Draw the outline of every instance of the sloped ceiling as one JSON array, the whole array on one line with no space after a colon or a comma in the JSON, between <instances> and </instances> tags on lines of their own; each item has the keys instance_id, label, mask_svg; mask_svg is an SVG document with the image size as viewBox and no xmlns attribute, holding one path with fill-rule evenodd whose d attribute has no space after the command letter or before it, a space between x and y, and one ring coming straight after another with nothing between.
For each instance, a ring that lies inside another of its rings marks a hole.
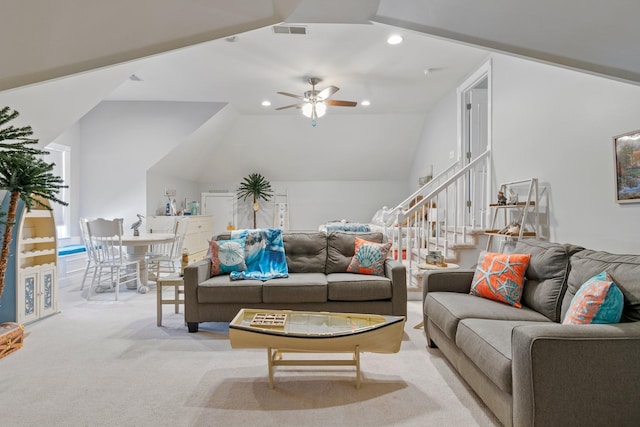
<instances>
[{"instance_id":1,"label":"sloped ceiling","mask_svg":"<svg viewBox=\"0 0 640 427\"><path fill-rule=\"evenodd\" d=\"M187 160L200 153L230 156L237 147L253 142L261 164L290 163L292 171L308 174L315 170L336 171L345 178L362 176L363 169L348 174L354 152L367 153L366 148L378 148L367 160L370 169L393 167L399 179L411 163L411 146L418 142L420 118L490 51L506 52L638 84L640 80L640 56L638 52L640 3L624 0L585 3L581 0L502 1L424 0L352 0L300 0L219 0L197 1L153 0L94 2L34 0L4 4L0 29L1 39L20 41L4 44L0 78L0 103L18 108L45 143L69 127L102 100L185 101L227 103L220 116L184 142L181 156ZM301 93L309 88L304 79L312 75L324 78L323 84L341 87L335 98L359 101L371 99L372 107L336 108L313 130L296 109L275 112L273 107L292 101L274 93L278 91ZM302 24L309 27L308 36L275 40L270 26L280 23ZM406 42L399 46L385 46L383 38L394 29L400 29ZM215 172L184 169L193 180L215 180ZM406 151L404 159L391 159L393 144ZM385 132L381 132L382 116L405 118L386 122ZM304 143L316 143L323 150L309 151ZM273 102L270 109L258 105L265 98ZM265 150L267 137L277 149ZM134 72L143 82L127 80ZM273 127L265 126L265 117L272 120ZM233 43L225 40L231 36L238 36ZM381 152L378 144L388 144Z\"/></svg>"},{"instance_id":2,"label":"sloped ceiling","mask_svg":"<svg viewBox=\"0 0 640 427\"><path fill-rule=\"evenodd\" d=\"M5 2L0 20L0 36L2 40L17 40L3 45L3 65L0 70L0 91L12 88L127 61L283 22L363 23L369 20L381 22L483 47L545 60L640 82L640 57L637 46L640 35L640 28L636 21L640 13L640 3L632 0L611 0L604 2L576 0L541 0L533 2L526 0L487 0L472 2L461 0L351 0L347 2L340 0L275 0L271 1L235 0L182 1L168 0L120 0L81 2L74 0L33 0L26 2Z\"/></svg>"}]
</instances>

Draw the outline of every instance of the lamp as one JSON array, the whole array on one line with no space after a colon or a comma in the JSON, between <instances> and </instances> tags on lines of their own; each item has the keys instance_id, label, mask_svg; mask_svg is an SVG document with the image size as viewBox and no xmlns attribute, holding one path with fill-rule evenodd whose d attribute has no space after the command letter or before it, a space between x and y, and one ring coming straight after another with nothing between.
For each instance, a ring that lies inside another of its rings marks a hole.
<instances>
[{"instance_id":1,"label":"lamp","mask_svg":"<svg viewBox=\"0 0 640 427\"><path fill-rule=\"evenodd\" d=\"M315 127L317 123L315 119L321 117L322 117L326 114L326 110L327 106L323 101L318 101L312 98L302 106L302 111L303 115L307 117L312 119L312 126Z\"/></svg>"}]
</instances>

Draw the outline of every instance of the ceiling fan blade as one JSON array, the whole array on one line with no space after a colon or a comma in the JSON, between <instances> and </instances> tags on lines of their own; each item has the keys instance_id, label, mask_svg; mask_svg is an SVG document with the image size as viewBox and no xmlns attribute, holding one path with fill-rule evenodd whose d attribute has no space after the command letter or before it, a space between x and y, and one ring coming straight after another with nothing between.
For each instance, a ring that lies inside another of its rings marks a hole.
<instances>
[{"instance_id":1,"label":"ceiling fan blade","mask_svg":"<svg viewBox=\"0 0 640 427\"><path fill-rule=\"evenodd\" d=\"M291 108L298 107L296 108L301 108L302 104L291 104L286 106L275 108L275 110L281 110Z\"/></svg>"},{"instance_id":2,"label":"ceiling fan blade","mask_svg":"<svg viewBox=\"0 0 640 427\"><path fill-rule=\"evenodd\" d=\"M336 106L351 107L355 107L357 104L357 102L350 101L336 100L328 100L324 101L327 105Z\"/></svg>"},{"instance_id":3,"label":"ceiling fan blade","mask_svg":"<svg viewBox=\"0 0 640 427\"><path fill-rule=\"evenodd\" d=\"M317 97L320 99L325 100L335 93L339 90L339 88L335 86L329 86L318 93Z\"/></svg>"},{"instance_id":4,"label":"ceiling fan blade","mask_svg":"<svg viewBox=\"0 0 640 427\"><path fill-rule=\"evenodd\" d=\"M302 96L289 93L285 92L277 92L277 93L282 95L291 97L299 99L304 99L304 97Z\"/></svg>"}]
</instances>

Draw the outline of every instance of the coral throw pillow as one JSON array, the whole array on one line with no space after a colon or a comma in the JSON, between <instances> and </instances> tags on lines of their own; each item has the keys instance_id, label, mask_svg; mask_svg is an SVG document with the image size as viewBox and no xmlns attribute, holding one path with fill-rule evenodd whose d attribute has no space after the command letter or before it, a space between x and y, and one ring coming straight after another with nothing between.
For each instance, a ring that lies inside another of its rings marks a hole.
<instances>
[{"instance_id":1,"label":"coral throw pillow","mask_svg":"<svg viewBox=\"0 0 640 427\"><path fill-rule=\"evenodd\" d=\"M564 320L562 324L590 324L619 323L621 319L624 303L624 298L622 293L608 273L603 272L590 279L581 286L576 294L573 298Z\"/></svg>"},{"instance_id":2,"label":"coral throw pillow","mask_svg":"<svg viewBox=\"0 0 640 427\"><path fill-rule=\"evenodd\" d=\"M525 273L531 256L530 254L507 254L493 253L484 251L480 254L475 274L473 278L470 294L490 299L508 304L521 309L520 301L522 294Z\"/></svg>"},{"instance_id":3,"label":"coral throw pillow","mask_svg":"<svg viewBox=\"0 0 640 427\"><path fill-rule=\"evenodd\" d=\"M355 253L347 270L347 272L370 275L385 276L385 261L391 247L391 243L376 243L367 241L355 236Z\"/></svg>"},{"instance_id":4,"label":"coral throw pillow","mask_svg":"<svg viewBox=\"0 0 640 427\"><path fill-rule=\"evenodd\" d=\"M245 260L245 238L240 239L234 239L215 241L210 241L210 249L212 265L211 266L211 275L213 276L238 271L242 271L247 268Z\"/></svg>"}]
</instances>

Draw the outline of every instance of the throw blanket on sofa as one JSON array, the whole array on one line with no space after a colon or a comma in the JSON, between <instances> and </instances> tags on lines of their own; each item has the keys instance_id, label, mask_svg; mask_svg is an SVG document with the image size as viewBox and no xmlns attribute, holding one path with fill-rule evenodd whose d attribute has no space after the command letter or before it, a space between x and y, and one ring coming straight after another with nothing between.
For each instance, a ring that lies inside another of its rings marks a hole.
<instances>
[{"instance_id":1,"label":"throw blanket on sofa","mask_svg":"<svg viewBox=\"0 0 640 427\"><path fill-rule=\"evenodd\" d=\"M337 223L328 223L326 226L326 232L329 233L333 231L358 232L368 232L372 230L368 224L356 223L345 223L339 222Z\"/></svg>"},{"instance_id":2,"label":"throw blanket on sofa","mask_svg":"<svg viewBox=\"0 0 640 427\"><path fill-rule=\"evenodd\" d=\"M248 269L241 271L235 271L230 273L230 280L236 280L249 279L266 280L276 278L284 278L288 277L288 270L282 236L282 229L267 229L243 230L232 231L231 238L234 239L245 237L245 261Z\"/></svg>"}]
</instances>

